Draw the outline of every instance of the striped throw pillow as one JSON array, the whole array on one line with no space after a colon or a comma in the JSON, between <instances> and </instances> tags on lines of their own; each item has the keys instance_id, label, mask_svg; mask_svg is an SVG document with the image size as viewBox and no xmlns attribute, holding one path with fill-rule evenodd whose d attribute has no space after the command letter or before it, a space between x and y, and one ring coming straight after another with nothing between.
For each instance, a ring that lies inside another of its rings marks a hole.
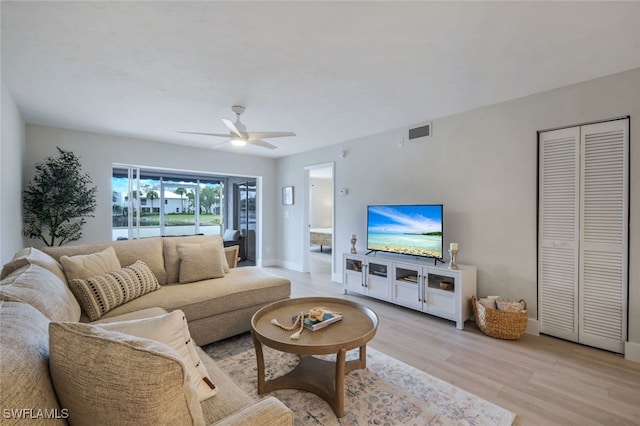
<instances>
[{"instance_id":1,"label":"striped throw pillow","mask_svg":"<svg viewBox=\"0 0 640 426\"><path fill-rule=\"evenodd\" d=\"M107 312L118 306L130 301L152 291L158 290L160 286L154 274L143 261L137 261L133 264L115 271L109 272L86 279L74 279L69 283L72 292L91 321L95 321Z\"/></svg>"}]
</instances>

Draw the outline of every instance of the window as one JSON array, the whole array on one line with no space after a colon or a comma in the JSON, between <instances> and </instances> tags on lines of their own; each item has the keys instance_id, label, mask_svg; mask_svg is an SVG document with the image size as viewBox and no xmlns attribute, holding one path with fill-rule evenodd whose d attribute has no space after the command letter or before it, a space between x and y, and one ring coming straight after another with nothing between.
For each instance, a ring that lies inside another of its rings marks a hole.
<instances>
[{"instance_id":1,"label":"window","mask_svg":"<svg viewBox=\"0 0 640 426\"><path fill-rule=\"evenodd\" d=\"M112 239L125 239L140 238L163 235L188 235L192 234L221 235L223 229L225 208L224 199L224 192L226 177L153 169L146 169L134 166L114 165L112 179Z\"/></svg>"}]
</instances>

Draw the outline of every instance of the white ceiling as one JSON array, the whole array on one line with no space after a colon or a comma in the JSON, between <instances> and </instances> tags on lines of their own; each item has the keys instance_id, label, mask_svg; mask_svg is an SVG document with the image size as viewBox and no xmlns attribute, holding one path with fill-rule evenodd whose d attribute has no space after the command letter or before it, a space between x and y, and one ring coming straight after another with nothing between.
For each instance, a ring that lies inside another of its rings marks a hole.
<instances>
[{"instance_id":1,"label":"white ceiling","mask_svg":"<svg viewBox=\"0 0 640 426\"><path fill-rule=\"evenodd\" d=\"M223 149L276 158L404 126L417 125L442 116L640 67L640 2L578 2L294 2L20 2L2 1L2 78L28 122L208 148L224 139L179 134L174 131L226 132L221 118L235 119L230 107L236 103L248 107L241 119L249 131L295 131L298 136L268 140L280 148L273 150L255 147L238 148L227 145Z\"/></svg>"}]
</instances>

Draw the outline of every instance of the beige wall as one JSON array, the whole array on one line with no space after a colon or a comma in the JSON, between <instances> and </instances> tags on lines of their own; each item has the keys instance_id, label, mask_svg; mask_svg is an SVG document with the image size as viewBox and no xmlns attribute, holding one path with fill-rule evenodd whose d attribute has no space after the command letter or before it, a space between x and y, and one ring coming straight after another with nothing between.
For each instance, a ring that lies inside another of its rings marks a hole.
<instances>
[{"instance_id":1,"label":"beige wall","mask_svg":"<svg viewBox=\"0 0 640 426\"><path fill-rule=\"evenodd\" d=\"M311 178L310 181L312 188L310 195L310 201L309 222L311 228L332 228L332 198L333 187L332 180L326 179Z\"/></svg>"},{"instance_id":2,"label":"beige wall","mask_svg":"<svg viewBox=\"0 0 640 426\"><path fill-rule=\"evenodd\" d=\"M8 91L3 81L1 87L2 96L0 158L0 263L3 264L10 260L15 252L23 247L22 230L22 192L23 188L22 175L25 140L25 125L18 108L12 96Z\"/></svg>"},{"instance_id":3,"label":"beige wall","mask_svg":"<svg viewBox=\"0 0 640 426\"><path fill-rule=\"evenodd\" d=\"M640 68L611 76L446 117L433 119L433 137L406 142L407 127L342 143L326 148L280 159L278 165L280 182L302 187L303 167L321 162L336 161L335 187L349 189L349 195L335 198L335 241L334 260L338 269L333 279L341 281L341 253L349 249L349 235L358 234L358 247L364 250L366 229L366 205L380 203L444 203L444 243L459 242L459 262L478 266L478 295L498 294L527 301L531 318L537 318L537 131L624 116L631 115L631 224L640 222ZM632 227L630 237L629 340L640 344L640 229ZM278 254L283 263L295 267L301 264L302 205L291 207L288 219L278 221L285 239ZM405 137L404 148L399 148L396 141ZM348 153L344 159L338 158L341 149Z\"/></svg>"},{"instance_id":4,"label":"beige wall","mask_svg":"<svg viewBox=\"0 0 640 426\"><path fill-rule=\"evenodd\" d=\"M281 206L280 187L296 186L296 200L303 200L305 166L335 161L335 188L347 188L350 194L335 198L335 280L341 281L340 253L349 250L351 233L358 234L358 248L363 250L366 222L366 205L378 203L443 203L445 210L445 244L454 241L460 244L459 262L478 266L478 295L497 294L527 300L531 318L537 318L536 216L537 176L537 131L624 116L631 116L631 195L630 216L632 224L640 223L640 148L640 68L630 71L443 118L424 117L433 122L433 137L406 142L407 128L424 123L412 123L407 127L341 143L321 149L275 160L236 156L145 141L30 125L26 128L27 148L24 177L32 176L34 163L55 152L55 146L70 149L80 155L84 166L99 186L99 210L88 226L84 240L108 239L110 235L110 175L113 162L263 177L263 200L264 257L294 269L302 269L304 218L304 205L298 202L292 206ZM640 231L632 226L630 233L629 338L636 354L640 354ZM6 225L3 218L0 230L4 244L5 235L16 235L15 227ZM6 161L2 150L3 193L6 179L18 176L5 170ZM397 147L398 138L405 138L404 148ZM339 154L343 149L347 153L343 159Z\"/></svg>"},{"instance_id":5,"label":"beige wall","mask_svg":"<svg viewBox=\"0 0 640 426\"><path fill-rule=\"evenodd\" d=\"M118 163L149 167L255 177L262 183L261 200L273 200L280 195L275 190L275 160L261 157L240 155L220 151L192 148L164 143L49 127L28 124L26 128L27 149L24 174L28 181L35 171L33 165L48 156L57 155L56 146L72 151L80 157L83 171L90 174L94 185L98 186L97 197L97 207L94 218L88 218L81 241L102 241L111 239L111 189L112 164ZM276 234L272 225L274 221L274 204L266 201L259 215L267 226L263 226L264 252L259 253L260 259L266 264L273 262Z\"/></svg>"}]
</instances>

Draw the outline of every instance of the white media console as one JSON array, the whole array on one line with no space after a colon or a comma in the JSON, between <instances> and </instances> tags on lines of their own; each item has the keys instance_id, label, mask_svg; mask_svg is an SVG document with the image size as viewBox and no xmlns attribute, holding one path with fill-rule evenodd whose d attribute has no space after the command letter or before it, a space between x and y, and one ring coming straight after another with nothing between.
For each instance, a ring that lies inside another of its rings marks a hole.
<instances>
[{"instance_id":1,"label":"white media console","mask_svg":"<svg viewBox=\"0 0 640 426\"><path fill-rule=\"evenodd\" d=\"M379 254L370 255L343 253L343 281L345 294L349 292L365 295L447 319L455 322L457 329L463 330L465 320L469 319L472 313L470 299L477 291L476 276L476 266L458 265L459 269L449 269L447 264L435 265L433 259L416 258L408 256L398 256Z\"/></svg>"}]
</instances>

